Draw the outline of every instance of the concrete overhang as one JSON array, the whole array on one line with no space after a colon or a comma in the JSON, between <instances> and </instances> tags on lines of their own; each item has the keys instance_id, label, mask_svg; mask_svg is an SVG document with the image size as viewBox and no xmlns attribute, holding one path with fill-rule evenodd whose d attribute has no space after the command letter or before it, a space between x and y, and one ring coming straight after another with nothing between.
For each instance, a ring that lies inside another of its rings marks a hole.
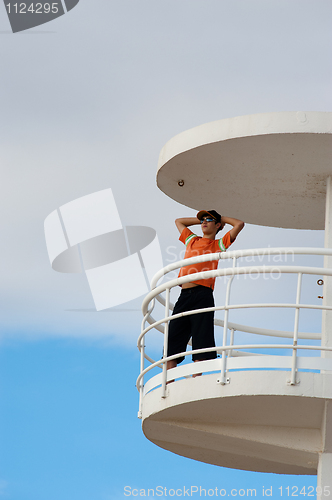
<instances>
[{"instance_id":1,"label":"concrete overhang","mask_svg":"<svg viewBox=\"0 0 332 500\"><path fill-rule=\"evenodd\" d=\"M299 474L316 475L319 455L323 450L323 432L322 425L326 400L332 400L332 375L326 374L300 372L300 384L293 386L286 383L287 374L283 371L257 372L239 372L230 373L231 383L224 386L216 383L216 374L180 380L168 385L166 398L161 398L161 389L153 390L144 397L142 425L145 436L157 445L174 453L200 461L220 466L246 470L287 474Z\"/></svg>"},{"instance_id":2,"label":"concrete overhang","mask_svg":"<svg viewBox=\"0 0 332 500\"><path fill-rule=\"evenodd\" d=\"M214 209L222 214L238 218L249 223L266 226L300 229L324 229L325 212L326 180L332 173L332 113L316 112L283 112L251 115L226 119L205 124L186 131L169 140L161 151L158 164L157 183L159 188L171 198L184 205L197 210L204 209ZM180 179L185 184L179 185Z\"/></svg>"}]
</instances>

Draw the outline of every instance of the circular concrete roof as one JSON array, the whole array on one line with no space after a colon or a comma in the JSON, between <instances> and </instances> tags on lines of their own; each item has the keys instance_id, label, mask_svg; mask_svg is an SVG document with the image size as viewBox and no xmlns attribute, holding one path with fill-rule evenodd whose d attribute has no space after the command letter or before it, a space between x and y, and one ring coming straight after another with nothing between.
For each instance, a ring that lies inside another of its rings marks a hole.
<instances>
[{"instance_id":1,"label":"circular concrete roof","mask_svg":"<svg viewBox=\"0 0 332 500\"><path fill-rule=\"evenodd\" d=\"M325 211L326 181L328 176L332 175L332 113L314 112L282 112L251 115L216 121L199 126L179 134L166 143L159 156L157 179L158 187L167 195L182 204L197 210L206 209L214 209L222 214L243 220L248 223L266 226L302 229L324 229ZM178 216L185 216L185 212Z\"/></svg>"}]
</instances>

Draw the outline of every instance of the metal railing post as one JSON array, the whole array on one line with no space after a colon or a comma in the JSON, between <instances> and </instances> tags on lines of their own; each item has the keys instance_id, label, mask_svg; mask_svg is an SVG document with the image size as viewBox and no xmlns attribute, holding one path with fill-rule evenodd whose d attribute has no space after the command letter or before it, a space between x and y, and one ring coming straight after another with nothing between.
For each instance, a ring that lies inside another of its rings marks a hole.
<instances>
[{"instance_id":1,"label":"metal railing post","mask_svg":"<svg viewBox=\"0 0 332 500\"><path fill-rule=\"evenodd\" d=\"M230 341L230 345L233 346L234 344L234 328L231 329ZM232 355L232 351L234 350L230 349L228 352L228 356L231 357Z\"/></svg>"},{"instance_id":2,"label":"metal railing post","mask_svg":"<svg viewBox=\"0 0 332 500\"><path fill-rule=\"evenodd\" d=\"M234 275L230 277L227 285L225 303L224 329L223 332L223 347L227 346L228 317L229 313L228 305L229 306L230 295L231 285L234 279ZM218 380L221 385L225 385L227 383L226 374L226 362L227 354L224 348L222 354L221 369L221 376ZM233 268L237 267L236 266L236 257L233 258Z\"/></svg>"},{"instance_id":3,"label":"metal railing post","mask_svg":"<svg viewBox=\"0 0 332 500\"><path fill-rule=\"evenodd\" d=\"M229 345L232 346L234 345L234 328L232 328L230 334L230 341ZM231 357L232 355L233 350L231 349L230 348L227 352L227 357ZM227 366L225 371L226 375L226 381L227 379L228 370Z\"/></svg>"},{"instance_id":4,"label":"metal railing post","mask_svg":"<svg viewBox=\"0 0 332 500\"><path fill-rule=\"evenodd\" d=\"M294 331L293 342L292 363L292 367L290 385L296 385L297 362L297 351L298 337L299 319L300 307L299 309L301 292L302 277L302 273L298 273L297 291L296 300L296 308L295 312Z\"/></svg>"},{"instance_id":5,"label":"metal railing post","mask_svg":"<svg viewBox=\"0 0 332 500\"><path fill-rule=\"evenodd\" d=\"M145 343L144 345L145 340L145 336L143 336L140 341L140 372L141 374L144 370L145 366ZM144 374L140 381L139 392L139 405L138 418L142 418L142 413L144 385ZM143 319L141 328L141 332L143 332L145 328L146 319L148 315L148 313Z\"/></svg>"},{"instance_id":6,"label":"metal railing post","mask_svg":"<svg viewBox=\"0 0 332 500\"><path fill-rule=\"evenodd\" d=\"M140 382L139 401L139 408L138 417L142 419L142 407L143 401L144 381L144 376L143 376ZM141 349L140 356L140 373L142 373L144 369L144 347L145 349L144 342L144 337L142 337L140 344Z\"/></svg>"},{"instance_id":7,"label":"metal railing post","mask_svg":"<svg viewBox=\"0 0 332 500\"><path fill-rule=\"evenodd\" d=\"M166 394L167 372L167 362L163 362L162 383L162 398L166 398ZM169 322L167 321L164 326L164 338L163 357L165 358L167 357L168 343L168 336ZM165 318L169 316L170 291L169 287L166 290L165 311Z\"/></svg>"}]
</instances>

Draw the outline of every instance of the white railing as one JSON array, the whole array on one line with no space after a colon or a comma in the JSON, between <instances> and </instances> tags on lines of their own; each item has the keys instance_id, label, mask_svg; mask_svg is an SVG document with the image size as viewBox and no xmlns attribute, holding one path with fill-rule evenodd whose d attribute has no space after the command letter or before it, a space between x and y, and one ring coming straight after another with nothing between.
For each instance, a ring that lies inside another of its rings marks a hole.
<instances>
[{"instance_id":1,"label":"white railing","mask_svg":"<svg viewBox=\"0 0 332 500\"><path fill-rule=\"evenodd\" d=\"M332 249L300 248L267 248L263 249L242 250L203 255L173 263L165 267L156 274L151 283L151 291L145 298L142 305L143 318L141 332L137 343L140 354L140 374L136 383L140 394L140 417L144 394L159 386L162 388L162 397L166 397L166 385L169 381L197 373L220 372L217 381L223 385L229 381L228 374L230 370L261 369L280 369L290 371L290 378L287 382L292 385L297 384L296 375L299 370L320 371L332 371L332 358L298 357L298 350L332 351L331 347L298 344L298 339L321 340L321 333L299 333L299 318L301 309L332 311L332 305L301 304L302 279L303 275L315 275L321 277L332 276L332 268L285 265L281 266L273 265L238 266L238 258L257 257L261 262L266 257L277 255L285 256L290 255L332 256ZM146 333L154 329L164 333L163 352L167 354L168 330L169 321L178 317L210 311L225 311L223 320L215 319L215 325L223 327L223 338L221 346L197 350L191 350L155 361L147 354L145 344ZM234 276L273 275L276 271L279 275L288 274L297 275L296 299L294 303L264 303L230 304L230 297ZM185 312L173 316L169 313L174 307L170 300L170 291L173 287L193 281L221 276L228 277L225 305ZM293 332L260 328L229 322L229 310L268 308L295 309ZM232 259L232 267L197 273L174 279L158 285L158 281L165 275L181 267L201 262ZM234 344L234 331L238 331L271 337L292 338L292 344ZM186 364L167 371L166 367L167 361L198 353L210 352L217 351L222 357L212 360ZM278 355L264 355L245 351L249 350L283 349L292 351L292 356ZM156 300L165 307L165 313L163 319L155 320L151 315L154 309ZM157 367L162 368L162 372L145 382L143 377ZM230 331L230 342L228 345L228 331ZM167 298L161 297L164 291ZM145 361L150 363L146 368Z\"/></svg>"}]
</instances>

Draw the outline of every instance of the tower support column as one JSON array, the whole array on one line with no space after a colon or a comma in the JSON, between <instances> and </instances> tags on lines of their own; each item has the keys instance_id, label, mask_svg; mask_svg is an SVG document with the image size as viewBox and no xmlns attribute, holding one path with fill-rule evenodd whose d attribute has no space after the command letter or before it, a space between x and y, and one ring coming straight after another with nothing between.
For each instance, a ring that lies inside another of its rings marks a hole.
<instances>
[{"instance_id":1,"label":"tower support column","mask_svg":"<svg viewBox=\"0 0 332 500\"><path fill-rule=\"evenodd\" d=\"M322 493L321 496L317 493L317 498L325 498L332 494L332 479L331 475L332 469L332 401L326 399L321 429L322 445L322 451L319 456L317 475L317 486Z\"/></svg>"},{"instance_id":2,"label":"tower support column","mask_svg":"<svg viewBox=\"0 0 332 500\"><path fill-rule=\"evenodd\" d=\"M320 454L319 458L317 476L317 499L321 499L326 498L331 495L332 487L331 477L332 465L332 453L328 453L324 452L324 453Z\"/></svg>"},{"instance_id":3,"label":"tower support column","mask_svg":"<svg viewBox=\"0 0 332 500\"><path fill-rule=\"evenodd\" d=\"M324 244L325 248L332 248L332 177L327 177L326 196L325 226L325 239ZM323 311L322 324L322 340L321 342L322 346L332 347L332 311ZM332 277L324 276L324 289L323 296L324 294L323 305L332 305ZM328 268L332 268L332 256L325 256L324 261L324 267ZM332 352L322 351L322 357L332 357Z\"/></svg>"}]
</instances>

